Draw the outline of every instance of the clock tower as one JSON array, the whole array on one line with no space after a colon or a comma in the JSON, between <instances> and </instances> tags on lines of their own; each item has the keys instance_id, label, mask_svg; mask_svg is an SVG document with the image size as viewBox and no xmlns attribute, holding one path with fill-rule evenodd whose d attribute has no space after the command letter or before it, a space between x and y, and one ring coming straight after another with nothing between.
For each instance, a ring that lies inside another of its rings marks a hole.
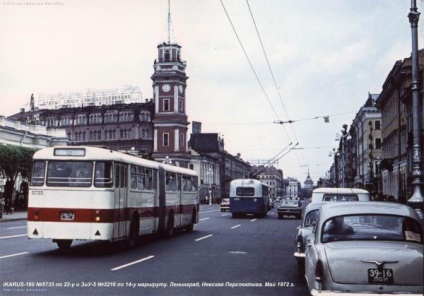
<instances>
[{"instance_id":1,"label":"clock tower","mask_svg":"<svg viewBox=\"0 0 424 296\"><path fill-rule=\"evenodd\" d=\"M165 162L171 162L177 166L188 167L190 157L187 148L187 133L189 124L186 113L186 97L185 99L187 77L185 72L186 62L181 60L181 46L175 43L167 42L157 46L158 52L158 56L154 63L154 73L151 77L153 84L153 94L155 102L154 127L154 136L153 157L156 161Z\"/></svg>"}]
</instances>

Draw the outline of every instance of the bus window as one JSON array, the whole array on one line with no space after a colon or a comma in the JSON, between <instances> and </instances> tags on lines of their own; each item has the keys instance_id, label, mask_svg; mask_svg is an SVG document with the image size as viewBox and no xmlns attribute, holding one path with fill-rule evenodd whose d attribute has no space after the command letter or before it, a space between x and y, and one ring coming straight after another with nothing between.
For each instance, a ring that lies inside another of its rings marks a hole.
<instances>
[{"instance_id":1,"label":"bus window","mask_svg":"<svg viewBox=\"0 0 424 296\"><path fill-rule=\"evenodd\" d=\"M44 184L45 172L45 161L35 161L33 164L32 172L31 176L31 180L30 182L31 186L41 186Z\"/></svg>"},{"instance_id":2,"label":"bus window","mask_svg":"<svg viewBox=\"0 0 424 296\"><path fill-rule=\"evenodd\" d=\"M92 177L93 163L85 161L51 161L48 163L47 174L47 186L68 187L90 187Z\"/></svg>"},{"instance_id":3,"label":"bus window","mask_svg":"<svg viewBox=\"0 0 424 296\"><path fill-rule=\"evenodd\" d=\"M146 170L146 189L148 190L152 190L156 188L156 182L157 174L157 170L147 169Z\"/></svg>"},{"instance_id":4,"label":"bus window","mask_svg":"<svg viewBox=\"0 0 424 296\"><path fill-rule=\"evenodd\" d=\"M105 162L100 161L96 162L95 170L95 174L94 185L96 187L104 188L108 188L112 187L112 178L111 174L112 170L112 166L111 162Z\"/></svg>"},{"instance_id":5,"label":"bus window","mask_svg":"<svg viewBox=\"0 0 424 296\"><path fill-rule=\"evenodd\" d=\"M178 183L177 176L175 173L167 172L166 173L166 191L177 191L178 187Z\"/></svg>"},{"instance_id":6,"label":"bus window","mask_svg":"<svg viewBox=\"0 0 424 296\"><path fill-rule=\"evenodd\" d=\"M144 190L146 188L145 183L145 171L146 169L142 167L138 167L137 170L137 189L142 190Z\"/></svg>"},{"instance_id":7,"label":"bus window","mask_svg":"<svg viewBox=\"0 0 424 296\"><path fill-rule=\"evenodd\" d=\"M130 170L130 188L133 189L137 189L137 167L136 167L133 165L131 165Z\"/></svg>"},{"instance_id":8,"label":"bus window","mask_svg":"<svg viewBox=\"0 0 424 296\"><path fill-rule=\"evenodd\" d=\"M239 196L255 196L255 188L251 187L237 187L236 190L236 195Z\"/></svg>"}]
</instances>

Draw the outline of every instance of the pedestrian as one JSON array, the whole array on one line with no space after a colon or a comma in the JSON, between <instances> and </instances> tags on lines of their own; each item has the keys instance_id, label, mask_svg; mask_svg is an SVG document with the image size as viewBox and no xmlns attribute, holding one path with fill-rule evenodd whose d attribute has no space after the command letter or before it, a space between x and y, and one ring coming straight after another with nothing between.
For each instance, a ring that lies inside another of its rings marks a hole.
<instances>
[{"instance_id":1,"label":"pedestrian","mask_svg":"<svg viewBox=\"0 0 424 296\"><path fill-rule=\"evenodd\" d=\"M6 182L4 192L5 206L5 210L6 214L12 214L12 197L14 188L13 183L10 179L9 177L8 180Z\"/></svg>"}]
</instances>

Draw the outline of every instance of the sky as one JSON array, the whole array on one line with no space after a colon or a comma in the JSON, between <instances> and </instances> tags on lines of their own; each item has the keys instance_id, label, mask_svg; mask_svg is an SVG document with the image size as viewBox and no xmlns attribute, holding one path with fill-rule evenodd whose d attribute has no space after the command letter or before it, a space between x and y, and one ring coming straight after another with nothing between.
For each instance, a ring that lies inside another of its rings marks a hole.
<instances>
[{"instance_id":1,"label":"sky","mask_svg":"<svg viewBox=\"0 0 424 296\"><path fill-rule=\"evenodd\" d=\"M7 116L17 113L22 108L28 108L31 94L36 98L41 94L119 88L125 85L139 86L145 99L153 97L152 82L153 64L157 56L157 45L167 41L170 31L171 41L182 46L181 58L187 62L186 73L188 77L186 95L188 120L202 122L202 133L219 133L224 139L226 151L234 155L240 153L242 159L252 163L279 160L273 165L283 170L285 178L292 177L303 183L309 173L314 182L327 174L333 160L328 153L339 145L335 139L344 124L350 124L370 93L377 94L381 92L383 83L396 61L411 57L411 30L408 18L411 2L404 0L170 0L171 23L168 22L168 0L5 0L0 3L0 115ZM424 46L424 25L421 17L418 28L420 49ZM424 13L423 0L417 0L418 11ZM324 122L323 116L329 116L329 123Z\"/></svg>"}]
</instances>

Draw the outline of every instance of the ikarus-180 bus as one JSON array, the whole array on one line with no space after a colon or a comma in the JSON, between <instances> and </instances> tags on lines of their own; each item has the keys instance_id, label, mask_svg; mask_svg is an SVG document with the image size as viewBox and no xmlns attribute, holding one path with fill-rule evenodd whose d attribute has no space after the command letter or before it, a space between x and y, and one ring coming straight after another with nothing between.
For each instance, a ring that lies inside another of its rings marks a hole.
<instances>
[{"instance_id":1,"label":"ikarus-180 bus","mask_svg":"<svg viewBox=\"0 0 424 296\"><path fill-rule=\"evenodd\" d=\"M258 180L254 179L237 179L230 182L230 212L232 213L232 217L238 217L241 215L249 214L253 214L261 217L265 217L270 208L269 201L270 198L269 193L269 187Z\"/></svg>"},{"instance_id":2,"label":"ikarus-180 bus","mask_svg":"<svg viewBox=\"0 0 424 296\"><path fill-rule=\"evenodd\" d=\"M133 246L139 235L155 233L171 236L175 228L185 228L191 231L199 219L198 182L197 174L193 170L169 165L102 148L92 147L78 147L55 147L42 149L34 154L29 190L27 231L29 239L51 239L61 248L69 248L73 240L87 240L106 241L127 240L129 246Z\"/></svg>"}]
</instances>

